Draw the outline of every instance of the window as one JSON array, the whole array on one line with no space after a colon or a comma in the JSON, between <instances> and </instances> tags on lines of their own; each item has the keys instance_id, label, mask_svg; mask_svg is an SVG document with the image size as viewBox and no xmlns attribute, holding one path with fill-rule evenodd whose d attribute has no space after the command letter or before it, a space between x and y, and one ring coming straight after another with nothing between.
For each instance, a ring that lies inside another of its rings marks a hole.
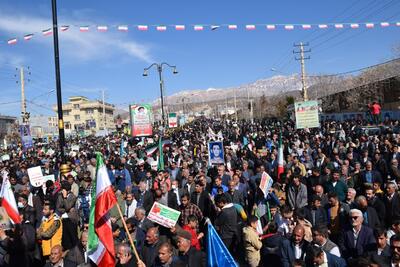
<instances>
[{"instance_id":1,"label":"window","mask_svg":"<svg viewBox=\"0 0 400 267\"><path fill-rule=\"evenodd\" d=\"M63 115L66 116L70 115L69 114L69 111L63 111Z\"/></svg>"},{"instance_id":2,"label":"window","mask_svg":"<svg viewBox=\"0 0 400 267\"><path fill-rule=\"evenodd\" d=\"M80 121L80 115L75 115L74 117L76 121Z\"/></svg>"},{"instance_id":3,"label":"window","mask_svg":"<svg viewBox=\"0 0 400 267\"><path fill-rule=\"evenodd\" d=\"M75 104L73 105L74 109L79 109L80 107L80 105L79 104Z\"/></svg>"},{"instance_id":4,"label":"window","mask_svg":"<svg viewBox=\"0 0 400 267\"><path fill-rule=\"evenodd\" d=\"M86 109L86 114L93 114L94 113L93 109Z\"/></svg>"}]
</instances>

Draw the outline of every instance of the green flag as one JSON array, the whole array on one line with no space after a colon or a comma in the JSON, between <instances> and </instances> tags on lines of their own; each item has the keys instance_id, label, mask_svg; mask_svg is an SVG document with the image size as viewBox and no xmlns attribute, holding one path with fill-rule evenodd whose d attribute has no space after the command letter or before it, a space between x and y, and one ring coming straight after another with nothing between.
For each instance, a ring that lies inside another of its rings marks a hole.
<instances>
[{"instance_id":1,"label":"green flag","mask_svg":"<svg viewBox=\"0 0 400 267\"><path fill-rule=\"evenodd\" d=\"M162 136L160 136L159 141L159 154L158 167L158 171L163 171L164 169L164 164L163 147Z\"/></svg>"},{"instance_id":2,"label":"green flag","mask_svg":"<svg viewBox=\"0 0 400 267\"><path fill-rule=\"evenodd\" d=\"M88 234L87 251L91 251L95 250L98 246L99 240L97 235L95 231L95 225L94 227L95 217L96 197L96 190L97 174L97 170L100 164L96 164L96 176L92 183L91 201L90 208L89 223ZM104 164L102 159L100 156L100 162ZM99 157L97 157L98 162L99 161Z\"/></svg>"}]
</instances>

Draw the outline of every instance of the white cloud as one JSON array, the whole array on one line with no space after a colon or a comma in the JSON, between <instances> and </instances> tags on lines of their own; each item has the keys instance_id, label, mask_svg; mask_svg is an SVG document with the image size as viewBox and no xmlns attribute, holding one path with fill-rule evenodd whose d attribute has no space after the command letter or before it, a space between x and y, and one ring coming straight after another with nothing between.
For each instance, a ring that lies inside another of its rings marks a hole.
<instances>
[{"instance_id":1,"label":"white cloud","mask_svg":"<svg viewBox=\"0 0 400 267\"><path fill-rule=\"evenodd\" d=\"M148 63L152 61L149 45L145 45L129 39L129 33L121 33L110 31L105 33L97 32L93 26L90 32L80 33L76 27L71 27L67 32L59 32L60 44L60 53L75 61L86 61L104 59L109 59L116 56L127 55ZM51 37L42 37L41 31L48 28L52 25L51 19L46 19L39 17L14 14L10 15L0 12L0 32L6 33L10 38L18 36L21 40L24 34L35 33L35 35L30 42L35 42L47 45L52 45ZM69 21L71 25L80 25L78 21L65 18L62 23Z\"/></svg>"}]
</instances>

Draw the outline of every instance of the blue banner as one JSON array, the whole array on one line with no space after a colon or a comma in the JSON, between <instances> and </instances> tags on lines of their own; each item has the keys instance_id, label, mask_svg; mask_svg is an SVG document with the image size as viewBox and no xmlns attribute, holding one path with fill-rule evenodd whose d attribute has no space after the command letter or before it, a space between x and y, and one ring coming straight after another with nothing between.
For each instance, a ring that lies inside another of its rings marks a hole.
<instances>
[{"instance_id":1,"label":"blue banner","mask_svg":"<svg viewBox=\"0 0 400 267\"><path fill-rule=\"evenodd\" d=\"M229 251L226 247L211 223L208 223L207 249L207 263L208 267L236 267L238 266Z\"/></svg>"}]
</instances>

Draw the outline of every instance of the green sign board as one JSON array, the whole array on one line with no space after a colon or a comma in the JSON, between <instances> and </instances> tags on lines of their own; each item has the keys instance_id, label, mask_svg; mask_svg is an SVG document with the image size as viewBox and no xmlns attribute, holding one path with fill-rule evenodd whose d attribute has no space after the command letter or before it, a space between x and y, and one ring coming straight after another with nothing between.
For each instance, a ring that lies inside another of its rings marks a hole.
<instances>
[{"instance_id":1,"label":"green sign board","mask_svg":"<svg viewBox=\"0 0 400 267\"><path fill-rule=\"evenodd\" d=\"M318 102L316 101L305 101L303 102L296 102L295 105L296 129L315 128L320 126L319 120L318 107Z\"/></svg>"}]
</instances>

